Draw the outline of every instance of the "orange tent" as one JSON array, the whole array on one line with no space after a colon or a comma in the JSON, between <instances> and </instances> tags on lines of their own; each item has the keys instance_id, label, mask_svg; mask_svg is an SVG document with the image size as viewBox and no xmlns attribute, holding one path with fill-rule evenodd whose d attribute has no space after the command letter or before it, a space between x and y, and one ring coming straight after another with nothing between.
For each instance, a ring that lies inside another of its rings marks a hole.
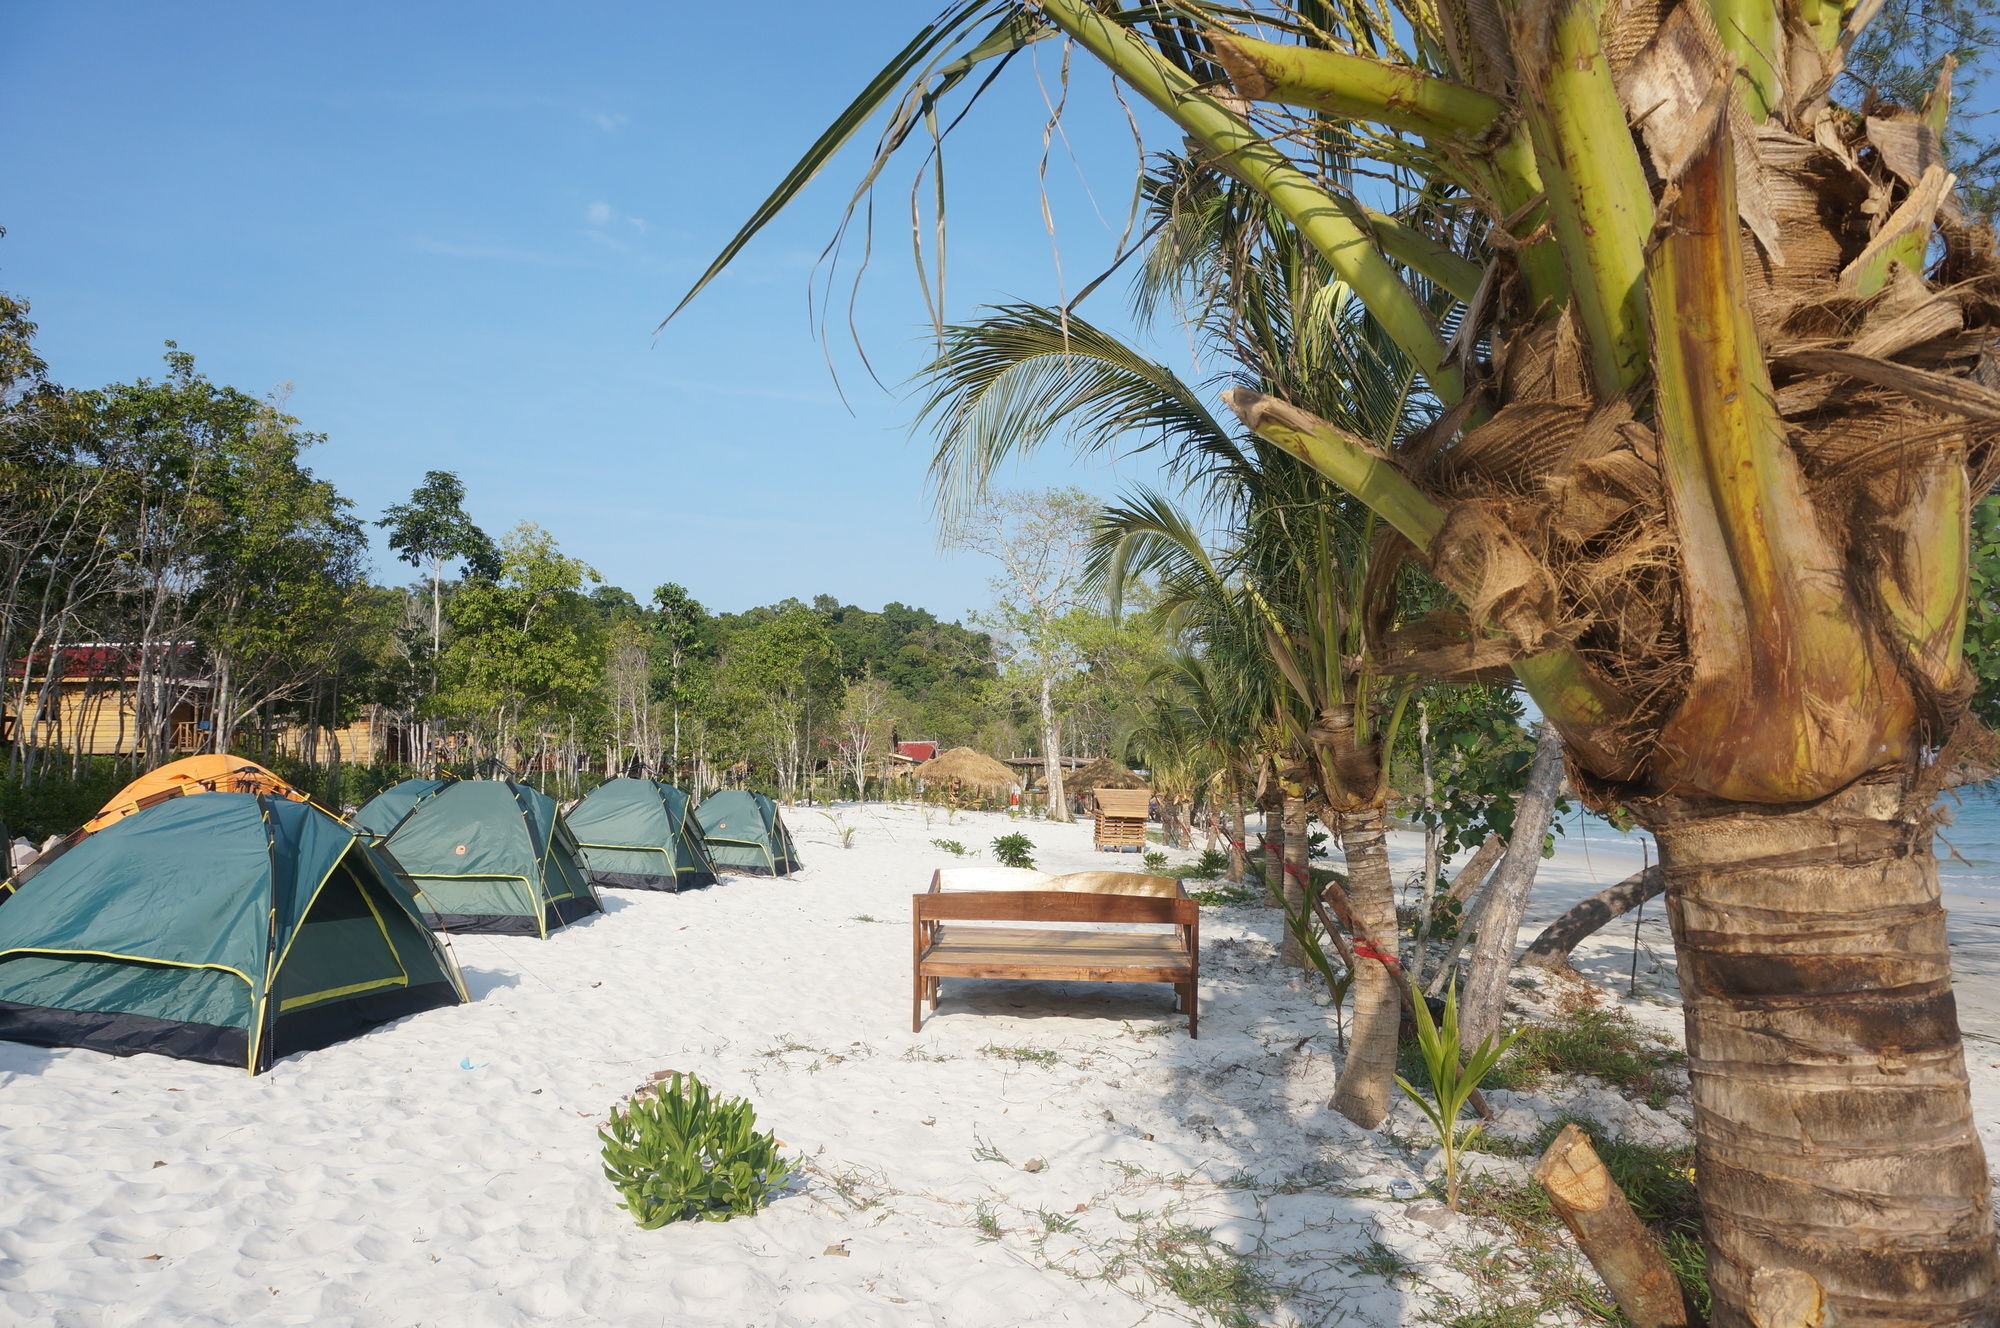
<instances>
[{"instance_id":1,"label":"orange tent","mask_svg":"<svg viewBox=\"0 0 2000 1328\"><path fill-rule=\"evenodd\" d=\"M82 829L84 834L93 833L127 815L172 797L205 792L246 792L261 793L301 802L309 801L308 795L292 786L271 771L253 761L225 754L201 754L170 762L134 780L110 800Z\"/></svg>"}]
</instances>

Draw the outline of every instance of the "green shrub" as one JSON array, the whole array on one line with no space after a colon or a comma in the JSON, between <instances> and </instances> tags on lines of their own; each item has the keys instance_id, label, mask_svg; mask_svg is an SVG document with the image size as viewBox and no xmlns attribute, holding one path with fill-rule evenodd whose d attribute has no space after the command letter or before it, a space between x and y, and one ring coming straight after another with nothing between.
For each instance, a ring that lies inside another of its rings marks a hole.
<instances>
[{"instance_id":1,"label":"green shrub","mask_svg":"<svg viewBox=\"0 0 2000 1328\"><path fill-rule=\"evenodd\" d=\"M24 782L11 775L0 774L0 819L13 835L28 838L38 845L50 836L68 834L90 818L137 773L131 764L106 756L86 756L77 761L77 779L70 779L70 757L63 753L44 754L43 777Z\"/></svg>"},{"instance_id":2,"label":"green shrub","mask_svg":"<svg viewBox=\"0 0 2000 1328\"><path fill-rule=\"evenodd\" d=\"M1157 874L1163 871L1167 864L1167 854L1157 851L1148 851L1142 855L1142 863L1148 872Z\"/></svg>"},{"instance_id":3,"label":"green shrub","mask_svg":"<svg viewBox=\"0 0 2000 1328\"><path fill-rule=\"evenodd\" d=\"M642 1228L653 1229L669 1222L694 1219L717 1221L755 1212L780 1190L793 1172L793 1164L780 1156L773 1134L757 1132L754 1109L744 1098L718 1099L694 1076L677 1073L610 1114L607 1128L601 1131L605 1175L625 1197L621 1204Z\"/></svg>"},{"instance_id":4,"label":"green shrub","mask_svg":"<svg viewBox=\"0 0 2000 1328\"><path fill-rule=\"evenodd\" d=\"M993 839L991 845L996 859L1002 866L1026 869L1033 869L1035 865L1032 855L1033 844L1025 834L1017 832Z\"/></svg>"},{"instance_id":5,"label":"green shrub","mask_svg":"<svg viewBox=\"0 0 2000 1328\"><path fill-rule=\"evenodd\" d=\"M970 851L960 841L938 838L931 841L933 847L945 852L949 852L956 857L963 857L968 855Z\"/></svg>"},{"instance_id":6,"label":"green shrub","mask_svg":"<svg viewBox=\"0 0 2000 1328\"><path fill-rule=\"evenodd\" d=\"M1220 879L1229 869L1229 859L1227 853L1221 850L1211 848L1203 851L1189 873L1192 878L1205 880Z\"/></svg>"}]
</instances>

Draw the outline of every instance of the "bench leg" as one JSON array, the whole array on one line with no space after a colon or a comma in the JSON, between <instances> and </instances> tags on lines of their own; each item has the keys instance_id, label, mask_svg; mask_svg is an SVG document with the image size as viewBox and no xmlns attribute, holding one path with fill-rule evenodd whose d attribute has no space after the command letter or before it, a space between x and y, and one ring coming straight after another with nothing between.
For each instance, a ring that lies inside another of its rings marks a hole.
<instances>
[{"instance_id":1,"label":"bench leg","mask_svg":"<svg viewBox=\"0 0 2000 1328\"><path fill-rule=\"evenodd\" d=\"M1186 1013L1188 1020L1188 1031L1191 1039L1198 1037L1199 1010L1198 1005L1198 985L1194 982L1178 984L1177 989L1179 993L1181 1009Z\"/></svg>"},{"instance_id":2,"label":"bench leg","mask_svg":"<svg viewBox=\"0 0 2000 1328\"><path fill-rule=\"evenodd\" d=\"M920 1031L923 1018L923 997L926 984L926 980L919 975L913 977L912 1012L912 1033Z\"/></svg>"},{"instance_id":3,"label":"bench leg","mask_svg":"<svg viewBox=\"0 0 2000 1328\"><path fill-rule=\"evenodd\" d=\"M941 993L941 978L928 978L928 998L932 1013L936 1012Z\"/></svg>"}]
</instances>

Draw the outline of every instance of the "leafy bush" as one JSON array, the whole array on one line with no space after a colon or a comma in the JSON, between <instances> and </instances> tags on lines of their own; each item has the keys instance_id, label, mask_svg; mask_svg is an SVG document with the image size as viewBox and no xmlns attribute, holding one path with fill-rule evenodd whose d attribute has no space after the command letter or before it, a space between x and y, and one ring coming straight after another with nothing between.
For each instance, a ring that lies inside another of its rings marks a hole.
<instances>
[{"instance_id":1,"label":"leafy bush","mask_svg":"<svg viewBox=\"0 0 2000 1328\"><path fill-rule=\"evenodd\" d=\"M70 759L65 753L48 754L47 777L25 782L11 775L0 775L0 817L13 835L26 837L38 845L50 836L68 834L90 818L137 773L130 765L105 756L85 756L78 761L78 779L68 779Z\"/></svg>"},{"instance_id":2,"label":"leafy bush","mask_svg":"<svg viewBox=\"0 0 2000 1328\"><path fill-rule=\"evenodd\" d=\"M1307 839L1307 854L1309 858L1325 857L1325 849L1330 837L1327 833L1320 831L1310 832Z\"/></svg>"},{"instance_id":3,"label":"leafy bush","mask_svg":"<svg viewBox=\"0 0 2000 1328\"><path fill-rule=\"evenodd\" d=\"M1164 870L1167 864L1167 854L1157 851L1148 851L1142 855L1142 863L1148 872L1157 874Z\"/></svg>"},{"instance_id":4,"label":"leafy bush","mask_svg":"<svg viewBox=\"0 0 2000 1328\"><path fill-rule=\"evenodd\" d=\"M1032 855L1033 844L1025 834L1016 832L1008 835L994 838L991 845L997 861L1003 866L1015 868L1033 869L1035 865Z\"/></svg>"},{"instance_id":5,"label":"leafy bush","mask_svg":"<svg viewBox=\"0 0 2000 1328\"><path fill-rule=\"evenodd\" d=\"M754 1109L744 1098L718 1099L695 1077L677 1072L621 1109L613 1108L606 1130L600 1130L606 1176L626 1198L622 1204L642 1228L653 1229L669 1222L694 1219L716 1221L758 1211L790 1178L794 1164L780 1156L773 1134L757 1132Z\"/></svg>"},{"instance_id":6,"label":"leafy bush","mask_svg":"<svg viewBox=\"0 0 2000 1328\"><path fill-rule=\"evenodd\" d=\"M1211 848L1203 851L1189 873L1192 878L1205 880L1220 879L1229 869L1229 859L1227 853L1221 850Z\"/></svg>"},{"instance_id":7,"label":"leafy bush","mask_svg":"<svg viewBox=\"0 0 2000 1328\"><path fill-rule=\"evenodd\" d=\"M950 853L957 857L963 857L968 855L970 851L960 841L939 838L931 840L932 846L942 851Z\"/></svg>"}]
</instances>

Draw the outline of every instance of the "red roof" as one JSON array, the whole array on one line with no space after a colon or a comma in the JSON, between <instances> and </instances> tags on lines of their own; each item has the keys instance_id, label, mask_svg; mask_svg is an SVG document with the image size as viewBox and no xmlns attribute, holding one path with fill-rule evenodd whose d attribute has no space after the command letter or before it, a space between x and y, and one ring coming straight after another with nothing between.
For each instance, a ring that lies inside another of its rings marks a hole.
<instances>
[{"instance_id":1,"label":"red roof","mask_svg":"<svg viewBox=\"0 0 2000 1328\"><path fill-rule=\"evenodd\" d=\"M52 653L58 658L57 674L61 679L123 678L135 675L142 647L132 644L81 644L36 652L32 657L34 675L45 676ZM194 652L190 642L148 646L143 649L158 656L171 653L185 660ZM9 662L7 672L12 677L22 677L26 661L17 659Z\"/></svg>"},{"instance_id":2,"label":"red roof","mask_svg":"<svg viewBox=\"0 0 2000 1328\"><path fill-rule=\"evenodd\" d=\"M921 741L919 742L897 742L896 747L896 754L917 761L928 761L937 755L939 744L935 741Z\"/></svg>"}]
</instances>

